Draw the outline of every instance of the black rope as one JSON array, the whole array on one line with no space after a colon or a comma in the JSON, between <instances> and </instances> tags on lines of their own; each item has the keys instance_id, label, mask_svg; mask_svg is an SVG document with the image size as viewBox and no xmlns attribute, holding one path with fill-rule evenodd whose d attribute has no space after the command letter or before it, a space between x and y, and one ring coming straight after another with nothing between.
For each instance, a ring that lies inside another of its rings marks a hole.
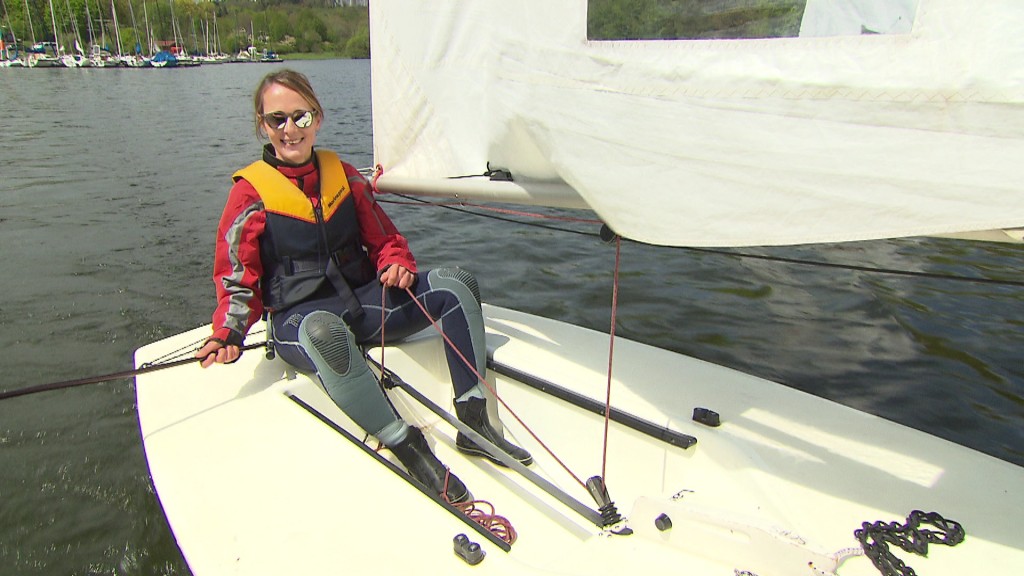
<instances>
[{"instance_id":1,"label":"black rope","mask_svg":"<svg viewBox=\"0 0 1024 576\"><path fill-rule=\"evenodd\" d=\"M405 195L392 193L392 195L423 205L438 208L442 208L469 215L496 220L519 225L544 229L551 231L595 237L599 237L598 234L543 224L536 222L528 222L512 218L501 216L494 214L487 214L466 209L462 207L449 204L437 203ZM378 203L404 204L404 202L396 202L391 200L381 199L377 199Z\"/></svg>"},{"instance_id":2,"label":"black rope","mask_svg":"<svg viewBox=\"0 0 1024 576\"><path fill-rule=\"evenodd\" d=\"M1024 287L1024 281L1020 281L962 276L948 274L921 272L826 262L756 254L726 250L692 247L676 247L656 246L660 248L667 248L747 259L763 260L789 264L856 271L877 274L967 282L979 284ZM448 204L438 203L400 194L392 195L427 206L442 208L469 215L558 232L601 238L599 233L577 230L533 222L529 222L492 214L487 214ZM635 244L646 245L650 244L624 238L623 239ZM400 203L380 198L379 202Z\"/></svg>"},{"instance_id":3,"label":"black rope","mask_svg":"<svg viewBox=\"0 0 1024 576\"><path fill-rule=\"evenodd\" d=\"M37 393L93 384L132 377L146 373L198 362L202 359L192 357L165 362L144 364L138 368L114 373L61 382L56 382L0 392L0 400ZM240 350L244 351L266 346L265 341L240 347Z\"/></svg>"},{"instance_id":4,"label":"black rope","mask_svg":"<svg viewBox=\"0 0 1024 576\"><path fill-rule=\"evenodd\" d=\"M927 513L915 509L909 515L905 524L879 521L874 523L864 522L861 529L854 530L854 535L859 541L866 555L884 576L916 576L916 572L890 551L889 544L894 545L906 551L927 556L929 543L955 546L965 539L965 531L958 522L946 519L936 512ZM938 530L922 528L921 525L931 525Z\"/></svg>"}]
</instances>

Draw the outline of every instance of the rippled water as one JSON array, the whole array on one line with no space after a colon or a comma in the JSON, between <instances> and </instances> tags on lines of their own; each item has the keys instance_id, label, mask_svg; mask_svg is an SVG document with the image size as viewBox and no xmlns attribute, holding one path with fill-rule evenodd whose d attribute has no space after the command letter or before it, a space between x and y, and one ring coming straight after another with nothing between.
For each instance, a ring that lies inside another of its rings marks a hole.
<instances>
[{"instance_id":1,"label":"rippled water","mask_svg":"<svg viewBox=\"0 0 1024 576\"><path fill-rule=\"evenodd\" d=\"M0 318L0 390L127 370L135 347L208 322L212 306L211 264L213 235L232 172L259 156L251 118L251 91L268 65L221 65L178 70L0 70L0 109L6 114L0 152L0 244L2 251ZM1024 464L1024 290L1016 287L891 276L625 243L623 247L618 334L754 373L916 427L1018 464ZM132 382L125 380L0 401L0 574L188 574L151 487L137 427ZM486 301L607 331L615 250L592 237L503 223L442 209L392 205L387 209L408 236L422 266L460 263L478 274ZM935 273L1021 281L1024 248L930 239L907 240L743 251L749 253ZM338 150L356 166L372 165L368 62L324 61L289 64L311 76L328 111L319 144ZM597 229L564 225L596 235Z\"/></svg>"}]
</instances>

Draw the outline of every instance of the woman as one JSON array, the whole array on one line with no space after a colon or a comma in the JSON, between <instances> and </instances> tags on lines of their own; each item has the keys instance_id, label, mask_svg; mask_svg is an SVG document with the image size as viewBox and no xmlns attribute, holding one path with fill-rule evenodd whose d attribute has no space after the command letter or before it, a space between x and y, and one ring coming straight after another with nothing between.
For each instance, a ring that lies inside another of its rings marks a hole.
<instances>
[{"instance_id":1,"label":"woman","mask_svg":"<svg viewBox=\"0 0 1024 576\"><path fill-rule=\"evenodd\" d=\"M213 318L213 335L197 353L203 367L237 360L244 336L252 324L267 310L275 349L281 358L300 369L314 371L330 397L356 423L388 447L414 478L453 503L469 499L468 489L435 458L421 432L402 421L385 396L357 345L379 341L382 329L388 342L402 339L431 325L407 291L411 290L464 357L475 362L477 372L484 375L486 356L483 321L476 280L459 268L418 272L407 242L373 198L368 182L357 170L329 151L313 150L325 113L306 76L291 70L280 70L264 76L254 95L256 134L269 139L261 159L236 173L218 229L214 273L218 302ZM484 390L473 371L446 345L458 418L524 465L533 462L528 452L504 440L487 418ZM461 451L493 458L460 432L456 444Z\"/></svg>"}]
</instances>

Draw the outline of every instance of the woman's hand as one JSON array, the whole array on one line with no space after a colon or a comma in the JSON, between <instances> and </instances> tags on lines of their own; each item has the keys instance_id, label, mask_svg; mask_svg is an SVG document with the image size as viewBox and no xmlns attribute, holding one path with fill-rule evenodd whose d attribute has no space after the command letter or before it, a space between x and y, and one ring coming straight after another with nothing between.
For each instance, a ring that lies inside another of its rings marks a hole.
<instances>
[{"instance_id":1,"label":"woman's hand","mask_svg":"<svg viewBox=\"0 0 1024 576\"><path fill-rule=\"evenodd\" d=\"M404 289L411 287L416 278L415 274L406 268L400 265L392 265L381 275L380 280L383 285L389 287Z\"/></svg>"},{"instance_id":2,"label":"woman's hand","mask_svg":"<svg viewBox=\"0 0 1024 576\"><path fill-rule=\"evenodd\" d=\"M226 345L220 341L211 339L207 341L203 347L195 354L196 358L201 359L201 367L206 368L215 363L225 364L234 362L240 357L241 353L240 348L235 345Z\"/></svg>"}]
</instances>

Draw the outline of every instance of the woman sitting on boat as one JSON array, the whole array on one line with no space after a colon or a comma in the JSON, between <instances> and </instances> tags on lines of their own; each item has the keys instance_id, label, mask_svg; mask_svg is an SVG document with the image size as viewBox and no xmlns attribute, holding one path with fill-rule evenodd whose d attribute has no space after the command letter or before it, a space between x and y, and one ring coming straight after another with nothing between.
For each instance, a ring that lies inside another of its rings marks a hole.
<instances>
[{"instance_id":1,"label":"woman sitting on boat","mask_svg":"<svg viewBox=\"0 0 1024 576\"><path fill-rule=\"evenodd\" d=\"M424 306L464 358L476 363L471 369L446 345L458 418L525 466L533 462L529 453L505 440L487 418L485 389L475 373L484 374L486 359L485 334L476 279L460 268L418 271L407 242L373 198L369 183L357 170L330 151L313 149L325 113L307 78L296 71L282 70L265 75L254 95L257 135L268 138L262 159L235 173L217 235L214 278L219 303L213 316L213 335L197 353L204 366L237 361L245 333L268 310L273 346L282 359L301 370L314 371L332 400L357 424L388 447L414 478L453 503L469 499L469 491L433 454L420 430L405 423L388 401L358 346L372 342L400 340L431 325L410 294ZM459 450L497 460L460 432L456 444Z\"/></svg>"}]
</instances>

